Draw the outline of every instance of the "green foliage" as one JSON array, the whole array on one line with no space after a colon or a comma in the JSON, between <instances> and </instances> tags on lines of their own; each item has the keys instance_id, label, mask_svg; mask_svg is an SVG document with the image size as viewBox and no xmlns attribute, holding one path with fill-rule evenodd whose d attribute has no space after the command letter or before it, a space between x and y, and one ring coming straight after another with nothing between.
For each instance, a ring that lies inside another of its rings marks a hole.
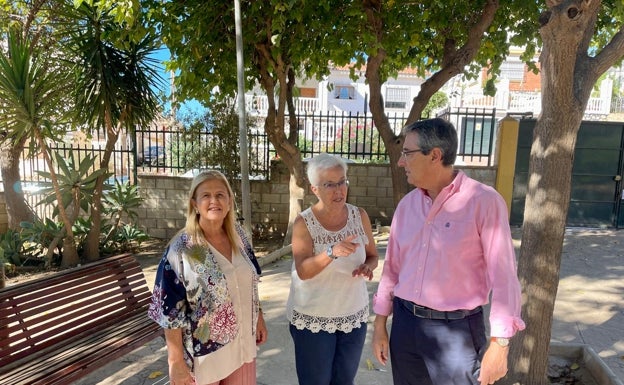
<instances>
[{"instance_id":1,"label":"green foliage","mask_svg":"<svg viewBox=\"0 0 624 385\"><path fill-rule=\"evenodd\" d=\"M100 249L102 254L112 254L116 252L129 251L134 245L138 245L149 238L147 234L141 230L132 222L136 220L138 213L134 210L139 207L143 201L139 194L138 187L127 182L122 183L115 181L115 186L104 194L103 203L103 209L105 216L105 222L102 228L104 235L100 243ZM131 223L123 223L124 218L128 219Z\"/></svg>"},{"instance_id":2,"label":"green foliage","mask_svg":"<svg viewBox=\"0 0 624 385\"><path fill-rule=\"evenodd\" d=\"M2 111L2 119L0 125L6 134L0 137L0 142L8 141L19 142L24 138L29 138L41 136L56 140L60 137L62 130L67 127L62 125L64 106L67 102L68 86L68 77L61 68L49 65L46 61L46 55L30 45L30 41L19 38L19 31L11 30L8 34L8 49L6 53L0 49L0 107Z\"/></svg>"},{"instance_id":3,"label":"green foliage","mask_svg":"<svg viewBox=\"0 0 624 385\"><path fill-rule=\"evenodd\" d=\"M22 229L21 233L21 239L31 245L32 255L36 258L46 255L50 246L55 249L51 252L59 257L60 253L60 245L53 245L54 240L63 236L64 232L62 223L51 220L46 218L45 220L37 220L33 222L22 222L20 225Z\"/></svg>"},{"instance_id":4,"label":"green foliage","mask_svg":"<svg viewBox=\"0 0 624 385\"><path fill-rule=\"evenodd\" d=\"M438 91L431 97L426 107L422 110L421 116L426 117L434 117L430 115L434 111L438 110L443 107L448 105L448 97L444 92Z\"/></svg>"},{"instance_id":5,"label":"green foliage","mask_svg":"<svg viewBox=\"0 0 624 385\"><path fill-rule=\"evenodd\" d=\"M65 45L74 61L74 118L76 123L95 128L117 129L122 125L131 131L136 124L149 124L154 117L158 106L158 98L153 88L162 88L164 83L155 65L156 60L149 56L159 48L160 40L149 28L139 28L143 33L140 39L131 39L127 37L137 25L120 24L116 18L119 7L106 8L102 9L83 1L80 6L75 9L70 16L73 22L66 30L68 41Z\"/></svg>"},{"instance_id":6,"label":"green foliage","mask_svg":"<svg viewBox=\"0 0 624 385\"><path fill-rule=\"evenodd\" d=\"M5 233L0 236L0 249L4 260L17 265L21 265L21 257L20 257L24 244L23 240L21 239L19 231L8 229ZM0 262L2 261L0 258Z\"/></svg>"},{"instance_id":7,"label":"green foliage","mask_svg":"<svg viewBox=\"0 0 624 385\"><path fill-rule=\"evenodd\" d=\"M320 151L320 144L318 140L314 141L311 139L306 138L304 133L299 133L297 141L297 147L304 153L308 152L309 151ZM316 147L315 149L315 145L316 143Z\"/></svg>"},{"instance_id":8,"label":"green foliage","mask_svg":"<svg viewBox=\"0 0 624 385\"><path fill-rule=\"evenodd\" d=\"M238 186L234 181L240 179L241 168L240 161L239 120L233 100L215 100L210 103L208 111L203 116L191 116L185 124L183 132L179 139L172 142L172 158L180 163L175 166L183 166L188 169L194 168L199 169L211 168L220 170L231 182L235 191ZM246 124L248 131L248 144L252 139L251 132L255 124L254 119L248 116ZM254 167L252 162L257 159L255 147L249 146L250 169Z\"/></svg>"},{"instance_id":9,"label":"green foliage","mask_svg":"<svg viewBox=\"0 0 624 385\"><path fill-rule=\"evenodd\" d=\"M126 218L136 221L137 215L135 209L139 207L143 199L139 195L137 186L126 183L116 182L113 188L105 192L103 200L104 212L106 216L103 231L106 235L101 238L100 249L102 256L132 250L150 237L134 223L123 223L121 219ZM0 238L0 248L12 263L19 265L29 258L39 260L45 257L57 262L62 253L60 240L66 235L62 223L48 219L42 221L22 222L20 232L10 230ZM82 249L87 236L92 226L91 218L83 216L76 219L72 227L75 241L78 249Z\"/></svg>"},{"instance_id":10,"label":"green foliage","mask_svg":"<svg viewBox=\"0 0 624 385\"><path fill-rule=\"evenodd\" d=\"M342 66L355 62L352 73L355 77L367 62L368 57L376 55L383 49L383 62L380 70L381 80L385 81L407 67L415 69L420 77L427 78L451 63L445 62L447 55L462 49L469 40L468 30L479 22L485 7L485 1L450 0L443 2L381 2L377 9L368 11L377 13L383 25L371 25L366 13L367 9L359 3L334 1L327 1L333 11L325 21L325 30L331 29L332 33L320 35L318 39L305 46L306 51L316 53L305 68L307 74L320 76L328 74L327 60L331 60L335 65ZM463 70L465 78L476 78L484 67L490 67L494 77L509 51L510 41L515 45L526 46L527 60L532 60L535 49L539 44L537 19L540 3L536 1L520 2L512 0L501 0L493 21L479 43L478 52L472 63Z\"/></svg>"},{"instance_id":11,"label":"green foliage","mask_svg":"<svg viewBox=\"0 0 624 385\"><path fill-rule=\"evenodd\" d=\"M124 214L133 221L137 218L137 212L134 210L139 207L143 201L138 192L138 187L127 182L121 183L116 180L113 188L106 192L103 199L103 214L114 218L114 223L118 223Z\"/></svg>"},{"instance_id":12,"label":"green foliage","mask_svg":"<svg viewBox=\"0 0 624 385\"><path fill-rule=\"evenodd\" d=\"M150 237L142 230L133 224L124 224L113 231L110 236L101 246L101 253L104 255L110 255L128 251L132 251L135 247L139 247L142 242L147 241ZM109 230L108 224L102 227L104 231Z\"/></svg>"},{"instance_id":13,"label":"green foliage","mask_svg":"<svg viewBox=\"0 0 624 385\"><path fill-rule=\"evenodd\" d=\"M61 202L57 202L57 197L54 191L52 183L52 174L47 171L38 171L39 175L47 180L41 184L45 187L40 192L47 195L38 204L50 204L54 205L53 216L57 216L59 213L58 203L62 204L64 208L68 208L72 205L74 209L78 208L87 213L90 200L95 188L96 179L101 175L107 175L106 170L100 169L90 172L95 166L96 158L88 155L78 163L74 156L73 151L67 156L57 152L53 154L58 171L56 175L58 185L62 200Z\"/></svg>"}]
</instances>

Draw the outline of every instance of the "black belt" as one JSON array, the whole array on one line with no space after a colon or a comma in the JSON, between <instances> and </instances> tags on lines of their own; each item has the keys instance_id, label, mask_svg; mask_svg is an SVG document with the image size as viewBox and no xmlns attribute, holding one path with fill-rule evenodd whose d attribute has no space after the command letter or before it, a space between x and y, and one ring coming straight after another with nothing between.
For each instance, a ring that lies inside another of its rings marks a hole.
<instances>
[{"instance_id":1,"label":"black belt","mask_svg":"<svg viewBox=\"0 0 624 385\"><path fill-rule=\"evenodd\" d=\"M396 297L402 305L417 317L422 318L440 320L459 320L478 313L482 311L482 307L480 306L470 310L441 311L418 305L410 301L397 297Z\"/></svg>"}]
</instances>

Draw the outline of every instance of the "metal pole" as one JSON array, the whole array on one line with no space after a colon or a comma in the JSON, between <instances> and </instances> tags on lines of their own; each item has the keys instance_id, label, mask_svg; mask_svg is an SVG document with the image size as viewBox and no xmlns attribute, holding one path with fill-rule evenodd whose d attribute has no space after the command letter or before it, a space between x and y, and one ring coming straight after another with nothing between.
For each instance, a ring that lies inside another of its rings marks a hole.
<instances>
[{"instance_id":1,"label":"metal pole","mask_svg":"<svg viewBox=\"0 0 624 385\"><path fill-rule=\"evenodd\" d=\"M237 72L238 93L239 125L240 158L241 170L241 185L243 220L243 225L247 232L251 235L251 213L250 194L249 171L247 133L245 107L244 63L243 54L242 27L240 5L240 0L234 0L235 16L236 44Z\"/></svg>"}]
</instances>

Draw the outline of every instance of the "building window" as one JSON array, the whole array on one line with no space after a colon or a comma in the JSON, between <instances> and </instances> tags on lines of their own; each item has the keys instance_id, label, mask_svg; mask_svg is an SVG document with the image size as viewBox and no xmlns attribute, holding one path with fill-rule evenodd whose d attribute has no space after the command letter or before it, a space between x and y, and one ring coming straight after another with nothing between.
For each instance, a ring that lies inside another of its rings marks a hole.
<instances>
[{"instance_id":1,"label":"building window","mask_svg":"<svg viewBox=\"0 0 624 385\"><path fill-rule=\"evenodd\" d=\"M388 87L386 90L385 107L388 108L401 109L405 109L410 96L409 88L404 88Z\"/></svg>"},{"instance_id":2,"label":"building window","mask_svg":"<svg viewBox=\"0 0 624 385\"><path fill-rule=\"evenodd\" d=\"M500 77L505 78L509 80L522 81L524 78L525 68L525 64L522 62L517 62L503 62L501 66L501 70Z\"/></svg>"},{"instance_id":3,"label":"building window","mask_svg":"<svg viewBox=\"0 0 624 385\"><path fill-rule=\"evenodd\" d=\"M338 99L355 99L355 91L354 87L346 85L339 85L335 87L335 98Z\"/></svg>"}]
</instances>

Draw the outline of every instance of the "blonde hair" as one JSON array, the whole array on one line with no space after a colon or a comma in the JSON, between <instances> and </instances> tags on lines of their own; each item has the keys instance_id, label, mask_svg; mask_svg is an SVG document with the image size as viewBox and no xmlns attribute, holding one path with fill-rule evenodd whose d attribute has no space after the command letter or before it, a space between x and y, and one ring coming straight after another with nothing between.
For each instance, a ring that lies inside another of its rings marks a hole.
<instances>
[{"instance_id":1,"label":"blonde hair","mask_svg":"<svg viewBox=\"0 0 624 385\"><path fill-rule=\"evenodd\" d=\"M193 180L189 191L187 215L186 220L186 224L184 229L190 237L193 243L200 243L206 240L199 224L199 216L196 212L193 202L197 188L206 181L215 180L222 182L226 187L230 201L229 210L223 222L223 228L233 249L239 247L241 243L240 238L236 230L236 205L233 191L226 177L221 172L214 170L206 170L197 175Z\"/></svg>"}]
</instances>

